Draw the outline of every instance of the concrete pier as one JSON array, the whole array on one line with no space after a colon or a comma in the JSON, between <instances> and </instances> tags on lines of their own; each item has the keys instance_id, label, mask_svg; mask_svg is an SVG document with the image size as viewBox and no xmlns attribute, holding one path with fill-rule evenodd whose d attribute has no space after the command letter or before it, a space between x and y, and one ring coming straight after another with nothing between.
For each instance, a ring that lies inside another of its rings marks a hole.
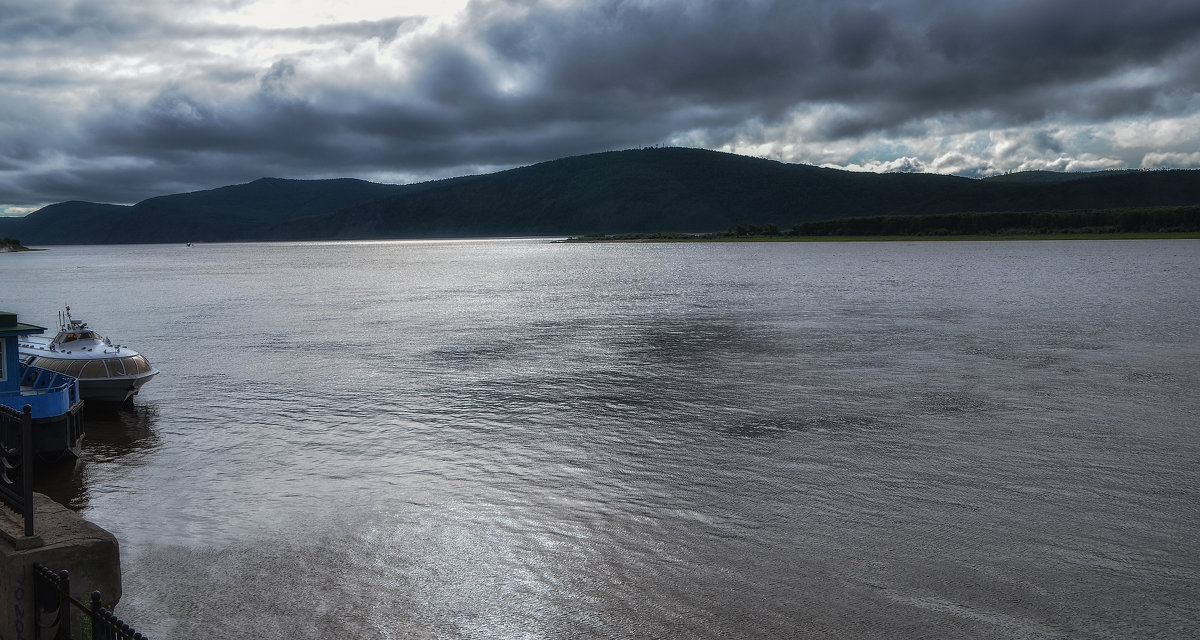
<instances>
[{"instance_id":1,"label":"concrete pier","mask_svg":"<svg viewBox=\"0 0 1200 640\"><path fill-rule=\"evenodd\" d=\"M31 640L34 636L34 565L41 563L54 571L67 570L70 576L71 596L81 603L87 604L93 591L101 591L106 607L111 608L119 601L121 594L121 575L118 542L112 534L45 496L35 493L34 537L25 537L23 520L8 508L0 506L0 640Z\"/></svg>"}]
</instances>

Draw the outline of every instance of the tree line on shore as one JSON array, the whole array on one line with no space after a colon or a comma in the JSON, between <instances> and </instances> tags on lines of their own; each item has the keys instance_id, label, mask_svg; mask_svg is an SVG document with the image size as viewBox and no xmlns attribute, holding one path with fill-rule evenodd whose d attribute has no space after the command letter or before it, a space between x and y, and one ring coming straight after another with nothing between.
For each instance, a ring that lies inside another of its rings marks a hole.
<instances>
[{"instance_id":1,"label":"tree line on shore","mask_svg":"<svg viewBox=\"0 0 1200 640\"><path fill-rule=\"evenodd\" d=\"M946 236L1023 236L1087 234L1092 235L1154 233L1200 233L1200 206L1134 208L1091 210L933 214L927 215L853 217L797 224L789 229L781 229L775 224L741 224L723 231L705 234L663 233L622 234L611 236L600 234L581 236L575 240L615 239L644 240L695 239L719 239L765 237L820 237L901 236L927 237Z\"/></svg>"},{"instance_id":2,"label":"tree line on shore","mask_svg":"<svg viewBox=\"0 0 1200 640\"><path fill-rule=\"evenodd\" d=\"M1200 232L1200 206L1182 207L1109 209L1093 210L969 213L905 216L877 216L813 222L796 225L789 233L808 236L831 235L1021 235L1143 233Z\"/></svg>"},{"instance_id":3,"label":"tree line on shore","mask_svg":"<svg viewBox=\"0 0 1200 640\"><path fill-rule=\"evenodd\" d=\"M0 238L0 251L8 252L15 251L22 251L29 250L21 244L20 240L9 237Z\"/></svg>"}]
</instances>

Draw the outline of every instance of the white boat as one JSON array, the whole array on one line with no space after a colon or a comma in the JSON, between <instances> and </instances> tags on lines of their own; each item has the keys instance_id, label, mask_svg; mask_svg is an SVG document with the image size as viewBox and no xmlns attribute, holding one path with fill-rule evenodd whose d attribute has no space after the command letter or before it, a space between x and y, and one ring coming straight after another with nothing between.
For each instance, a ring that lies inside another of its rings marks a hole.
<instances>
[{"instance_id":1,"label":"white boat","mask_svg":"<svg viewBox=\"0 0 1200 640\"><path fill-rule=\"evenodd\" d=\"M143 385L158 373L143 355L127 347L113 343L89 328L85 322L73 319L68 306L65 312L59 312L59 331L53 338L37 335L23 336L18 344L21 363L58 372L79 379L80 398L91 403L114 404L128 404Z\"/></svg>"}]
</instances>

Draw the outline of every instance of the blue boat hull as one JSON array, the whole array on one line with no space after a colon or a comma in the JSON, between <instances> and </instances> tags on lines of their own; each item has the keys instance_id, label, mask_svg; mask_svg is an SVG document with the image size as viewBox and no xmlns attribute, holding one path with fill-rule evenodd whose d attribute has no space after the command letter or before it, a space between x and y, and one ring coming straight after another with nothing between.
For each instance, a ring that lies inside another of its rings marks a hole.
<instances>
[{"instance_id":1,"label":"blue boat hull","mask_svg":"<svg viewBox=\"0 0 1200 640\"><path fill-rule=\"evenodd\" d=\"M21 363L20 368L21 383L19 392L0 394L0 403L20 412L24 406L31 406L33 450L36 458L44 462L66 460L73 460L79 457L84 434L83 401L80 397L77 379L55 372Z\"/></svg>"}]
</instances>

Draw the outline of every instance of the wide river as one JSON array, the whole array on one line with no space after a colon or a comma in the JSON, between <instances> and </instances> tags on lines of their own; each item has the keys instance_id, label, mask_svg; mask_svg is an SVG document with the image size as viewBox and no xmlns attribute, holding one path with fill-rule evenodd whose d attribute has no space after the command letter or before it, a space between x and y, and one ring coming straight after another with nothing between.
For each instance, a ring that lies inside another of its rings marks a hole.
<instances>
[{"instance_id":1,"label":"wide river","mask_svg":"<svg viewBox=\"0 0 1200 640\"><path fill-rule=\"evenodd\" d=\"M83 460L40 478L39 488L115 534L121 543L124 593L116 612L155 640L356 638L1200 638L1200 241L1143 241L569 245L536 240L357 243L67 247L0 256L0 307L35 325L53 326L63 305L100 332L147 355L160 372L128 412L89 415Z\"/></svg>"}]
</instances>

